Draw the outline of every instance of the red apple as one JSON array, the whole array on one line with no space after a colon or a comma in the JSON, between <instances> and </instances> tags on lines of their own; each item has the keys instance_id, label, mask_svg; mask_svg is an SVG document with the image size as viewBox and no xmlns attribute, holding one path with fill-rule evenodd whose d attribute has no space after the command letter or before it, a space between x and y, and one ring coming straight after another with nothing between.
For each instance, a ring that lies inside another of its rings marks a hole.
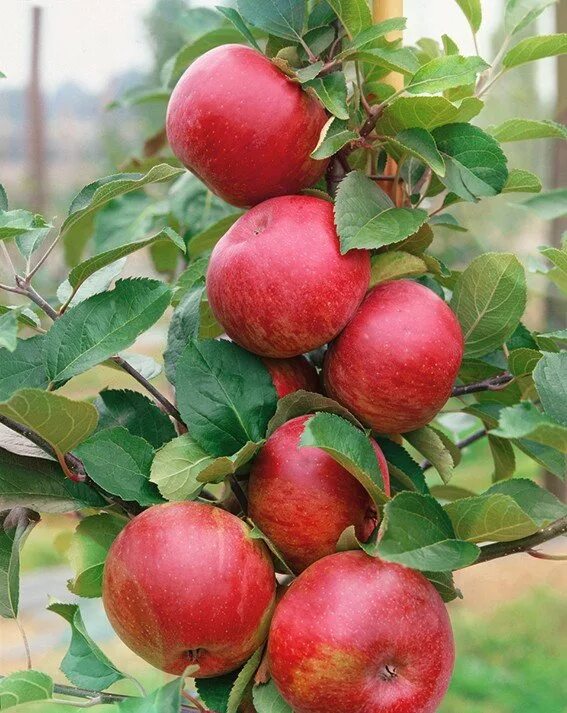
<instances>
[{"instance_id":1,"label":"red apple","mask_svg":"<svg viewBox=\"0 0 567 713\"><path fill-rule=\"evenodd\" d=\"M233 44L220 46L207 52L190 65L176 85L169 102L166 124L168 139L174 154L214 192L229 203L238 206L250 206L275 196L295 193L317 182L324 173L329 161L318 161L309 157L316 146L327 116L322 104L279 70L267 57L248 47Z\"/></svg>"},{"instance_id":2,"label":"red apple","mask_svg":"<svg viewBox=\"0 0 567 713\"><path fill-rule=\"evenodd\" d=\"M461 363L463 352L463 336L458 320L446 303L428 288L408 279L379 284L370 292L353 318L329 348L324 363L324 381L327 392L378 433L396 434L415 430L429 423L448 400Z\"/></svg>"},{"instance_id":3,"label":"red apple","mask_svg":"<svg viewBox=\"0 0 567 713\"><path fill-rule=\"evenodd\" d=\"M192 502L176 502L152 507L140 514L125 527L111 546L104 569L103 602L108 617L117 634L131 650L156 667L179 676L190 663L200 665L195 677L209 677L227 673L242 664L265 639L275 600L275 578L271 559L263 543L249 537L249 528L235 516L219 508Z\"/></svg>"},{"instance_id":4,"label":"red apple","mask_svg":"<svg viewBox=\"0 0 567 713\"><path fill-rule=\"evenodd\" d=\"M362 300L370 279L370 258L367 250L352 250L341 256L333 215L333 205L326 200L310 196L284 196L265 201L242 216L219 241L212 252L207 275L207 294L212 311L231 339L247 349L261 356L282 358L296 356L320 347L338 334L352 316Z\"/></svg>"},{"instance_id":5,"label":"red apple","mask_svg":"<svg viewBox=\"0 0 567 713\"><path fill-rule=\"evenodd\" d=\"M320 387L317 371L311 362L304 356L299 356L289 359L271 359L267 358L261 359L271 375L271 377L279 399L291 393L300 390L304 390L312 392L318 392Z\"/></svg>"},{"instance_id":6,"label":"red apple","mask_svg":"<svg viewBox=\"0 0 567 713\"><path fill-rule=\"evenodd\" d=\"M422 574L399 565L372 558L359 550L331 555L315 563L295 580L276 608L269 634L268 653L271 675L282 696L296 713L434 713L449 686L454 660L454 644L450 622L444 604L436 590Z\"/></svg>"},{"instance_id":7,"label":"red apple","mask_svg":"<svg viewBox=\"0 0 567 713\"><path fill-rule=\"evenodd\" d=\"M300 447L299 443L306 423L312 416L308 415L292 419L276 430L267 441L252 466L248 488L249 514L253 521L278 548L287 564L296 572L300 572L317 560L336 551L337 542L345 529L354 525L358 539L366 541L377 524L377 512L372 500L360 482L323 450L315 447ZM389 483L387 463L378 445L372 441L387 490Z\"/></svg>"}]
</instances>

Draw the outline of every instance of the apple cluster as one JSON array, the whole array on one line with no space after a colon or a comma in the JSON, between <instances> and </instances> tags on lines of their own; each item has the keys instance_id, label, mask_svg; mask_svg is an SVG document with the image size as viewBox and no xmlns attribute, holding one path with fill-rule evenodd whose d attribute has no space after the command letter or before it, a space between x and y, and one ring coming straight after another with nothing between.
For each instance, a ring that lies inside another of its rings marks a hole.
<instances>
[{"instance_id":1,"label":"apple cluster","mask_svg":"<svg viewBox=\"0 0 567 713\"><path fill-rule=\"evenodd\" d=\"M249 515L297 576L280 597L271 554L243 520L217 507L191 501L151 507L131 521L114 542L105 565L103 600L111 623L127 646L158 668L178 675L194 664L197 677L218 676L237 669L267 640L267 666L278 691L295 713L431 713L436 710L450 680L454 656L452 632L444 604L435 588L422 574L357 551L335 552L340 535L351 526L362 543L376 530L380 514L363 485L326 452L316 447L298 447L309 414L288 421L270 436L252 465L248 487ZM263 359L280 398L295 390L323 390L374 432L394 436L418 429L431 421L448 399L464 354L460 324L445 302L425 286L410 280L385 281L370 289L371 253L362 249L342 253L330 200L302 192L323 177L328 163L310 158L328 117L322 105L259 52L237 44L210 50L191 65L175 88L168 107L167 134L175 155L214 192L232 205L249 208L217 243L211 255L206 281L210 308L230 339ZM389 495L388 466L378 444L371 440L386 491ZM320 375L305 354L327 345Z\"/></svg>"}]
</instances>

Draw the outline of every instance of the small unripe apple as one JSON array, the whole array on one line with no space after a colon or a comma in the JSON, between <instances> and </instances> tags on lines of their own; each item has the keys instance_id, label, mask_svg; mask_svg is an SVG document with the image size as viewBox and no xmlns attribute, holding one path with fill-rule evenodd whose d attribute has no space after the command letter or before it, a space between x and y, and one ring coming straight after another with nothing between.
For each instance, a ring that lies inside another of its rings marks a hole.
<instances>
[{"instance_id":1,"label":"small unripe apple","mask_svg":"<svg viewBox=\"0 0 567 713\"><path fill-rule=\"evenodd\" d=\"M336 551L337 542L345 529L354 525L358 540L365 541L371 535L377 523L377 511L369 495L359 481L323 450L319 448L299 445L306 422L313 416L307 415L292 419L277 429L268 439L252 466L248 487L249 513L254 522L279 550L287 564L296 572L300 572L317 560ZM382 452L376 443L372 442L383 478L389 489L388 467Z\"/></svg>"},{"instance_id":2,"label":"small unripe apple","mask_svg":"<svg viewBox=\"0 0 567 713\"><path fill-rule=\"evenodd\" d=\"M359 550L329 555L312 565L293 582L276 608L268 640L268 658L273 681L283 697L296 713L435 713L449 685L454 661L454 645L451 626L444 604L434 587L422 574L399 565L372 558Z\"/></svg>"},{"instance_id":3,"label":"small unripe apple","mask_svg":"<svg viewBox=\"0 0 567 713\"><path fill-rule=\"evenodd\" d=\"M329 160L319 161L309 157L317 145L327 115L321 103L283 73L266 57L256 50L241 45L229 44L208 51L191 64L177 84L169 101L166 124L168 140L175 155L215 193L229 203L238 206L250 206L275 196L295 193L317 182L325 172Z\"/></svg>"},{"instance_id":4,"label":"small unripe apple","mask_svg":"<svg viewBox=\"0 0 567 713\"><path fill-rule=\"evenodd\" d=\"M337 335L352 316L364 297L370 278L370 257L367 250L352 250L341 256L334 220L332 203L320 198L299 195L274 198L252 208L235 223L216 245L210 259L207 275L207 294L212 311L231 339L245 348L261 356L280 358L296 356L318 348Z\"/></svg>"},{"instance_id":5,"label":"small unripe apple","mask_svg":"<svg viewBox=\"0 0 567 713\"><path fill-rule=\"evenodd\" d=\"M278 398L282 398L291 393L299 390L303 390L313 392L318 392L320 388L319 378L316 370L313 364L304 356L303 355L287 359L272 359L266 358L262 359L263 362L271 376Z\"/></svg>"},{"instance_id":6,"label":"small unripe apple","mask_svg":"<svg viewBox=\"0 0 567 713\"><path fill-rule=\"evenodd\" d=\"M329 348L324 361L324 381L327 392L354 413L358 418L377 432L388 434L405 433L419 428L430 422L448 400L462 360L463 352L463 335L456 316L444 301L428 288L409 280L399 280L379 284L367 296L353 318Z\"/></svg>"},{"instance_id":7,"label":"small unripe apple","mask_svg":"<svg viewBox=\"0 0 567 713\"><path fill-rule=\"evenodd\" d=\"M216 507L192 502L175 502L151 507L135 518L121 531L111 547L105 564L103 582L103 603L110 622L118 635L131 650L155 667L178 676L192 663L199 666L196 677L209 677L227 673L242 664L265 640L275 600L275 580L272 562L264 544L250 537L248 527L237 517Z\"/></svg>"}]
</instances>

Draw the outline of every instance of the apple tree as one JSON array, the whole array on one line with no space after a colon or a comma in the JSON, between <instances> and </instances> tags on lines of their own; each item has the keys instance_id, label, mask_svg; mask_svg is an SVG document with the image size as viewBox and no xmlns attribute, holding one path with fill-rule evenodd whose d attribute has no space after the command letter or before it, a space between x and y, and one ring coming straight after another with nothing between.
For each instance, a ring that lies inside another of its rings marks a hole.
<instances>
[{"instance_id":1,"label":"apple tree","mask_svg":"<svg viewBox=\"0 0 567 713\"><path fill-rule=\"evenodd\" d=\"M79 513L68 553L74 575L67 587L78 598L101 597L116 634L140 657L175 677L150 694L99 649L76 601L49 601L48 610L68 621L72 640L60 667L70 684L60 684L32 667L0 680L0 709L34 710L46 700L69 706L107 704L124 713L198 711L277 713L436 711L450 682L455 650L445 603L464 595L455 586L452 572L515 553L547 558L537 547L567 532L567 507L515 467L518 452L563 479L567 449L567 332L530 330L525 322L530 275L513 252L480 253L468 264L444 264L434 239L441 233L456 246L467 228L454 216L454 205L488 201L503 193L525 193L521 208L552 219L565 213L565 189L543 191L539 177L507 163L506 143L567 137L567 129L558 123L513 117L485 130L478 125L487 95L507 72L521 72L524 64L567 52L567 35L529 35L548 0L506 0L504 44L494 58L465 54L449 36L408 46L400 39L407 20L360 0L238 0L236 7L187 11L200 29L161 69L161 86L119 97L116 104L168 103L164 127L121 172L97 179L80 190L61 222L12 206L0 185L0 241L4 303L0 307L0 614L18 621L20 556L26 537L45 513ZM452 483L464 449L486 438L494 461L482 464L493 484L485 491ZM93 368L125 371L132 388L103 390L94 398L69 398L67 384ZM532 263L558 292L567 293L567 244L542 248ZM119 277L130 254L147 250L157 277ZM140 335L164 331L161 360L131 350ZM43 269L56 250L62 252L69 271L63 283L50 285ZM475 39L483 27L481 1L457 2ZM125 678L132 683L131 695L110 694L107 689ZM470 428L460 441L453 432L456 420Z\"/></svg>"}]
</instances>

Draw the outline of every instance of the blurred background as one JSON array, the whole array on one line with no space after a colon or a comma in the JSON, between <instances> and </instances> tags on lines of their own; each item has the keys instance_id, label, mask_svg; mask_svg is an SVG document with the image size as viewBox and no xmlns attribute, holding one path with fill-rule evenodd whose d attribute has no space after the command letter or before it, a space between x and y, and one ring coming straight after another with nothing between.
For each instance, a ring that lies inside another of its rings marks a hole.
<instances>
[{"instance_id":1,"label":"blurred background","mask_svg":"<svg viewBox=\"0 0 567 713\"><path fill-rule=\"evenodd\" d=\"M127 100L110 107L129 92L159 86L159 69L176 51L207 29L211 11L195 11L195 7L213 7L219 0L41 0L2 0L0 30L0 69L7 77L0 80L0 182L5 186L12 208L27 208L61 221L73 196L88 182L127 167L163 126L166 102L161 99L130 107ZM449 605L457 636L458 658L454 680L441 712L450 713L561 713L567 711L567 655L564 644L567 634L567 568L563 562L548 562L519 555L468 569L455 577L465 598ZM539 244L559 244L566 228L564 219L546 220L517 205L524 199L505 195L483 202L482 210L469 205L457 206L454 211L469 233L438 232L435 253L455 268L488 250L513 251L519 255L529 272L531 299L526 320L531 328L565 327L565 306L537 275ZM69 600L65 582L71 573L65 561L64 548L76 523L72 518L47 518L32 533L23 554L22 620L30 639L33 665L64 681L57 668L67 644L66 623L44 610L48 594ZM560 63L553 59L530 64L500 81L477 122L484 127L517 116L567 122L567 73L564 57ZM426 36L438 41L445 32L470 54L474 52L468 26L456 3L449 0L405 0L405 14L408 18L407 44ZM566 185L567 158L564 143L536 141L505 144L510 166L538 173L546 189ZM111 632L98 600L83 601L84 618L93 637L119 666L154 686L165 678L128 652ZM454 483L474 490L489 487L492 468L487 443L479 442L467 450ZM488 62L496 55L503 32L503 0L485 0L479 51ZM26 665L17 625L2 619L0 638L0 674L7 674ZM69 395L84 396L106 386L135 388L120 373L101 368L67 386ZM538 33L567 32L567 0L551 5L537 21ZM562 483L517 451L518 476L547 480L547 486L565 498ZM159 360L167 323L162 323L136 347ZM133 274L153 274L158 266L141 252L130 259L126 270ZM50 259L46 290L66 277L62 254ZM454 427L456 436L469 432L472 424L466 421ZM131 694L127 684L118 684L114 688ZM561 541L551 547L567 550Z\"/></svg>"}]
</instances>

